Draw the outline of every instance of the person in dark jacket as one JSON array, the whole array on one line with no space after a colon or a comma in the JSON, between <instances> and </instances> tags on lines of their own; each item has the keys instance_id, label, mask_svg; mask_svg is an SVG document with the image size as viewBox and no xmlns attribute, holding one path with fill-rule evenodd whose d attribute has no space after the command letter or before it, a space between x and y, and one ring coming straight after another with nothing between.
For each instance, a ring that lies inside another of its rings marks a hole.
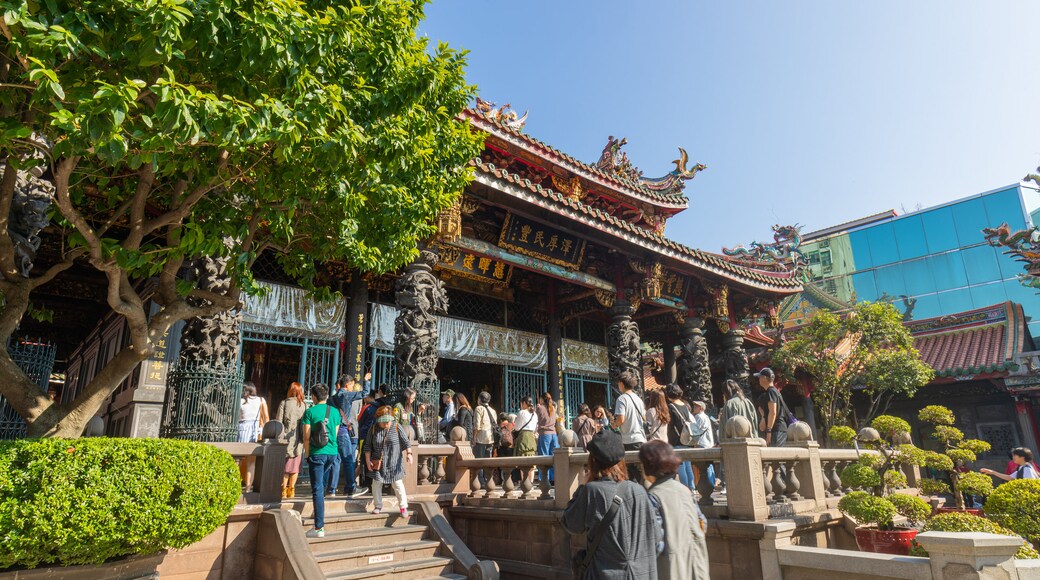
<instances>
[{"instance_id":1,"label":"person in dark jacket","mask_svg":"<svg viewBox=\"0 0 1040 580\"><path fill-rule=\"evenodd\" d=\"M640 580L657 578L658 545L663 545L663 531L657 521L646 490L642 486L627 480L627 473L623 461L625 451L619 435L611 430L603 430L595 435L588 445L588 472L585 484L578 488L561 517L563 527L571 534L588 534L607 514L617 495L621 500L620 506L605 532L596 552L589 555L590 563L581 579ZM590 538L586 550L592 550Z\"/></svg>"},{"instance_id":2,"label":"person in dark jacket","mask_svg":"<svg viewBox=\"0 0 1040 580\"><path fill-rule=\"evenodd\" d=\"M474 421L474 415L473 410L466 396L462 393L458 393L454 395L453 400L456 411L455 425L462 427L466 435L466 441L472 443L473 439Z\"/></svg>"}]
</instances>

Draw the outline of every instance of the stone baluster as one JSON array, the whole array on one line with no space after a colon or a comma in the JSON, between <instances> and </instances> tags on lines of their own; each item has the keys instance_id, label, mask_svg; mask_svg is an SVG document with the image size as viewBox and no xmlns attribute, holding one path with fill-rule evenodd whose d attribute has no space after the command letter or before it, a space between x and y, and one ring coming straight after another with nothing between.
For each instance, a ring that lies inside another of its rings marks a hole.
<instances>
[{"instance_id":1,"label":"stone baluster","mask_svg":"<svg viewBox=\"0 0 1040 580\"><path fill-rule=\"evenodd\" d=\"M502 470L503 485L503 489L505 497L511 497L516 488L512 473L512 469L506 468Z\"/></svg>"},{"instance_id":2,"label":"stone baluster","mask_svg":"<svg viewBox=\"0 0 1040 580\"><path fill-rule=\"evenodd\" d=\"M420 485L430 482L431 471L429 466L430 458L426 457L420 460L420 466L418 472Z\"/></svg>"},{"instance_id":3,"label":"stone baluster","mask_svg":"<svg viewBox=\"0 0 1040 580\"><path fill-rule=\"evenodd\" d=\"M789 501L785 495L786 491L786 484L783 472L783 466L782 462L774 461L769 463L773 469L772 484L775 503L785 503Z\"/></svg>"},{"instance_id":4,"label":"stone baluster","mask_svg":"<svg viewBox=\"0 0 1040 580\"><path fill-rule=\"evenodd\" d=\"M540 492L538 499L551 499L550 491L551 487L548 475L549 471L549 467L540 468L539 490Z\"/></svg>"},{"instance_id":5,"label":"stone baluster","mask_svg":"<svg viewBox=\"0 0 1040 580\"><path fill-rule=\"evenodd\" d=\"M842 489L842 483L837 471L838 461L830 461L827 465L827 469L826 473L829 484L828 488L828 492L831 497L839 497L843 495Z\"/></svg>"},{"instance_id":6,"label":"stone baluster","mask_svg":"<svg viewBox=\"0 0 1040 580\"><path fill-rule=\"evenodd\" d=\"M783 461L782 463L786 477L785 479L786 489L785 496L788 500L793 501L801 500L802 497L799 493L801 484L797 476L797 469L799 464L799 460Z\"/></svg>"},{"instance_id":7,"label":"stone baluster","mask_svg":"<svg viewBox=\"0 0 1040 580\"><path fill-rule=\"evenodd\" d=\"M470 478L469 482L470 486L470 497L479 498L484 496L485 492L479 480L478 470L470 470Z\"/></svg>"},{"instance_id":8,"label":"stone baluster","mask_svg":"<svg viewBox=\"0 0 1040 580\"><path fill-rule=\"evenodd\" d=\"M439 483L444 480L446 475L444 463L446 462L441 458L439 456L437 459L437 466L436 471L434 475L434 479L433 483Z\"/></svg>"},{"instance_id":9,"label":"stone baluster","mask_svg":"<svg viewBox=\"0 0 1040 580\"><path fill-rule=\"evenodd\" d=\"M712 495L714 488L708 477L708 467L713 464L710 462L697 462L696 465L699 472L699 476L696 484L696 488L700 498L698 504L704 506L709 506L715 504Z\"/></svg>"},{"instance_id":10,"label":"stone baluster","mask_svg":"<svg viewBox=\"0 0 1040 580\"><path fill-rule=\"evenodd\" d=\"M773 496L773 487L771 481L771 472L770 474L771 467L769 462L763 461L763 478L765 494L767 503L774 503Z\"/></svg>"},{"instance_id":11,"label":"stone baluster","mask_svg":"<svg viewBox=\"0 0 1040 580\"><path fill-rule=\"evenodd\" d=\"M521 469L521 475L523 478L520 484L520 488L522 492L521 495L524 499L534 499L533 494L534 485L532 479L534 470L530 469L525 472L525 469Z\"/></svg>"},{"instance_id":12,"label":"stone baluster","mask_svg":"<svg viewBox=\"0 0 1040 580\"><path fill-rule=\"evenodd\" d=\"M490 497L494 498L501 497L502 493L498 489L497 484L495 480L496 470L485 469L484 471L486 475L486 484L485 482L486 497Z\"/></svg>"}]
</instances>

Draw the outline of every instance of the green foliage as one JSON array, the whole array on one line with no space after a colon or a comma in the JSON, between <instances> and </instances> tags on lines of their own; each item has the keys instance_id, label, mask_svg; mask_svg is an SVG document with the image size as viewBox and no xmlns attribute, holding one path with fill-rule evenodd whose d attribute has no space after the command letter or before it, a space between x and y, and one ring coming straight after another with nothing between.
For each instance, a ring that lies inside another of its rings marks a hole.
<instances>
[{"instance_id":1,"label":"green foliage","mask_svg":"<svg viewBox=\"0 0 1040 580\"><path fill-rule=\"evenodd\" d=\"M922 492L928 495L937 495L951 492L950 491L950 487L943 481L931 478L924 478L919 481L919 487Z\"/></svg>"},{"instance_id":2,"label":"green foliage","mask_svg":"<svg viewBox=\"0 0 1040 580\"><path fill-rule=\"evenodd\" d=\"M851 447L856 437L856 431L850 427L843 425L836 425L831 427L828 432L828 436L831 441L837 445L844 447Z\"/></svg>"},{"instance_id":3,"label":"green foliage","mask_svg":"<svg viewBox=\"0 0 1040 580\"><path fill-rule=\"evenodd\" d=\"M988 476L978 472L958 473L958 488L960 492L980 496L989 496L994 490L992 479Z\"/></svg>"},{"instance_id":4,"label":"green foliage","mask_svg":"<svg viewBox=\"0 0 1040 580\"><path fill-rule=\"evenodd\" d=\"M854 491L844 496L839 502L838 507L841 512L853 517L861 524L867 525L872 524L877 525L879 529L890 529L893 523L893 519L897 512L896 506L886 498L876 497L868 493L860 491Z\"/></svg>"},{"instance_id":5,"label":"green foliage","mask_svg":"<svg viewBox=\"0 0 1040 580\"><path fill-rule=\"evenodd\" d=\"M873 419L871 426L878 431L882 438L891 441L899 434L909 434L911 430L909 423L901 418L889 415L882 415Z\"/></svg>"},{"instance_id":6,"label":"green foliage","mask_svg":"<svg viewBox=\"0 0 1040 580\"><path fill-rule=\"evenodd\" d=\"M884 302L864 303L857 305L849 315L840 317L830 312L820 312L773 356L774 365L790 376L800 370L811 376L814 383L813 400L818 410L817 418L828 433L831 426L847 424L850 412L853 387L864 386L863 392L869 401L868 417L874 417L885 408L893 396L912 397L918 388L928 383L934 375L934 371L921 361L919 353L914 349L911 335L902 323L902 315L893 305ZM852 350L839 361L839 353L850 344Z\"/></svg>"},{"instance_id":7,"label":"green foliage","mask_svg":"<svg viewBox=\"0 0 1040 580\"><path fill-rule=\"evenodd\" d=\"M955 417L952 411L944 406L934 405L930 405L921 409L918 414L919 420L936 425L953 425L955 422Z\"/></svg>"},{"instance_id":8,"label":"green foliage","mask_svg":"<svg viewBox=\"0 0 1040 580\"><path fill-rule=\"evenodd\" d=\"M858 459L858 463L875 470L880 470L883 466L886 458L879 453L861 453Z\"/></svg>"},{"instance_id":9,"label":"green foliage","mask_svg":"<svg viewBox=\"0 0 1040 580\"><path fill-rule=\"evenodd\" d=\"M840 475L841 481L847 486L858 489L869 489L877 487L881 485L881 477L876 469L860 463L852 463L844 468Z\"/></svg>"},{"instance_id":10,"label":"green foliage","mask_svg":"<svg viewBox=\"0 0 1040 580\"><path fill-rule=\"evenodd\" d=\"M893 470L887 470L884 477L885 487L890 490L895 489L903 489L908 487L908 479L901 471Z\"/></svg>"},{"instance_id":11,"label":"green foliage","mask_svg":"<svg viewBox=\"0 0 1040 580\"><path fill-rule=\"evenodd\" d=\"M931 515L932 511L931 504L918 497L899 493L890 495L885 498L894 505L898 513L904 516L911 524L916 525L924 521Z\"/></svg>"},{"instance_id":12,"label":"green foliage","mask_svg":"<svg viewBox=\"0 0 1040 580\"><path fill-rule=\"evenodd\" d=\"M199 315L185 301L185 294L230 309L238 291L256 292L250 267L262 251L274 252L287 275L322 299L337 287L323 266L334 261L371 273L391 271L416 257L418 243L436 232L435 218L454 203L474 174L467 163L480 154L483 136L458 118L476 92L464 79L465 54L415 35L426 3L422 0L267 1L107 0L2 0L4 66L0 91L0 172L12 171L36 151L53 164L48 174L57 191L56 248L91 254L87 263L109 274L111 305L138 332L148 318L154 327L133 337L134 352L145 352L149 336L161 336L174 322ZM231 295L214 302L179 275L183 261L202 256L230 257ZM163 309L146 313L134 288L165 271L154 298ZM92 387L113 390L123 378L99 372L104 379L89 384L76 404L104 400ZM7 179L0 197L11 194ZM4 380L0 393L14 391Z\"/></svg>"},{"instance_id":13,"label":"green foliage","mask_svg":"<svg viewBox=\"0 0 1040 580\"><path fill-rule=\"evenodd\" d=\"M15 566L31 568L54 563L65 565L91 564L126 555L153 553L166 548L180 548L200 540L226 521L240 494L240 479L234 459L227 453L209 445L176 440L99 438L74 440L60 439L25 440L0 444L0 565L0 569Z\"/></svg>"},{"instance_id":14,"label":"green foliage","mask_svg":"<svg viewBox=\"0 0 1040 580\"><path fill-rule=\"evenodd\" d=\"M934 531L941 532L978 532L1020 537L1018 534L988 519L967 513L950 512L937 515L928 520L922 528L922 532ZM1040 558L1040 556L1031 544L1023 540L1023 544L1014 557L1018 559L1033 559ZM928 557L928 553L915 541L910 556Z\"/></svg>"},{"instance_id":15,"label":"green foliage","mask_svg":"<svg viewBox=\"0 0 1040 580\"><path fill-rule=\"evenodd\" d=\"M984 508L988 517L999 524L1010 529L1035 544L1040 540L1040 480L1034 479L1011 480L999 486L989 495Z\"/></svg>"},{"instance_id":16,"label":"green foliage","mask_svg":"<svg viewBox=\"0 0 1040 580\"><path fill-rule=\"evenodd\" d=\"M992 448L988 442L977 440L965 440L963 432L953 426L956 417L948 408L937 405L924 407L918 414L918 418L935 426L932 436L942 445L942 453L929 452L925 465L935 470L947 472L952 483L951 487L935 493L944 493L948 491L952 494L955 506L960 509L965 508L963 494L988 495L993 489L990 478L979 473L971 472L963 472L956 468L963 468L976 460L978 454L987 452Z\"/></svg>"}]
</instances>

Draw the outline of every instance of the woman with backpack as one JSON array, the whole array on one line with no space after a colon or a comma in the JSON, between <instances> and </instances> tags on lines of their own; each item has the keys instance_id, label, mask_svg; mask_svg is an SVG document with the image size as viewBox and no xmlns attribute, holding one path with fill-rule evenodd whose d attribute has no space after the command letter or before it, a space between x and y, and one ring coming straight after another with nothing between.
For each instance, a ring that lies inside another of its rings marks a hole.
<instances>
[{"instance_id":1,"label":"woman with backpack","mask_svg":"<svg viewBox=\"0 0 1040 580\"><path fill-rule=\"evenodd\" d=\"M410 441L404 430L394 417L394 409L389 406L380 406L375 413L375 422L365 439L365 462L374 483L372 489L374 500L373 514L381 514L383 505L382 498L382 484L391 484L398 501L402 518L408 519L408 501L403 479L405 475L404 460L410 465L413 461Z\"/></svg>"},{"instance_id":2,"label":"woman with backpack","mask_svg":"<svg viewBox=\"0 0 1040 580\"><path fill-rule=\"evenodd\" d=\"M682 389L677 384L671 383L665 389L665 394L668 400L668 405L670 413L670 418L668 430L668 442L676 449L690 448L682 443L684 431L689 432L689 425L693 418L689 407L682 398ZM683 461L678 467L678 475L680 482L690 490L694 490L694 477L692 465L689 461Z\"/></svg>"},{"instance_id":3,"label":"woman with backpack","mask_svg":"<svg viewBox=\"0 0 1040 580\"><path fill-rule=\"evenodd\" d=\"M597 422L593 419L591 411L587 403L581 403L578 408L578 416L573 420L572 428L577 437L578 443L582 450L587 450L587 446L589 442L599 429Z\"/></svg>"}]
</instances>

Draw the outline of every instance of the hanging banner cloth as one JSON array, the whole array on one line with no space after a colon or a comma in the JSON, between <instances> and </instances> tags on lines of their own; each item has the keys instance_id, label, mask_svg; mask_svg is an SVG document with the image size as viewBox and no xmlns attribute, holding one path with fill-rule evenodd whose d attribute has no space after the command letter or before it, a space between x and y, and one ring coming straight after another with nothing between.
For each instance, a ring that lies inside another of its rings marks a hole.
<instances>
[{"instance_id":1,"label":"hanging banner cloth","mask_svg":"<svg viewBox=\"0 0 1040 580\"><path fill-rule=\"evenodd\" d=\"M566 339L562 339L562 364L564 372L588 375L598 377L608 377L608 358L606 346Z\"/></svg>"},{"instance_id":2,"label":"hanging banner cloth","mask_svg":"<svg viewBox=\"0 0 1040 580\"><path fill-rule=\"evenodd\" d=\"M346 302L340 298L325 302L319 302L307 296L307 292L301 288L264 282L257 282L266 290L259 295L253 296L242 295L243 309L242 330L257 333L276 334L284 336L340 340L345 336Z\"/></svg>"},{"instance_id":3,"label":"hanging banner cloth","mask_svg":"<svg viewBox=\"0 0 1040 580\"><path fill-rule=\"evenodd\" d=\"M470 321L438 316L438 356L442 358L502 365L513 365L536 369L545 369L547 365L547 338L543 335ZM388 305L373 304L370 322L369 342L372 347L389 350L394 348L394 325L397 312L396 308Z\"/></svg>"}]
</instances>

